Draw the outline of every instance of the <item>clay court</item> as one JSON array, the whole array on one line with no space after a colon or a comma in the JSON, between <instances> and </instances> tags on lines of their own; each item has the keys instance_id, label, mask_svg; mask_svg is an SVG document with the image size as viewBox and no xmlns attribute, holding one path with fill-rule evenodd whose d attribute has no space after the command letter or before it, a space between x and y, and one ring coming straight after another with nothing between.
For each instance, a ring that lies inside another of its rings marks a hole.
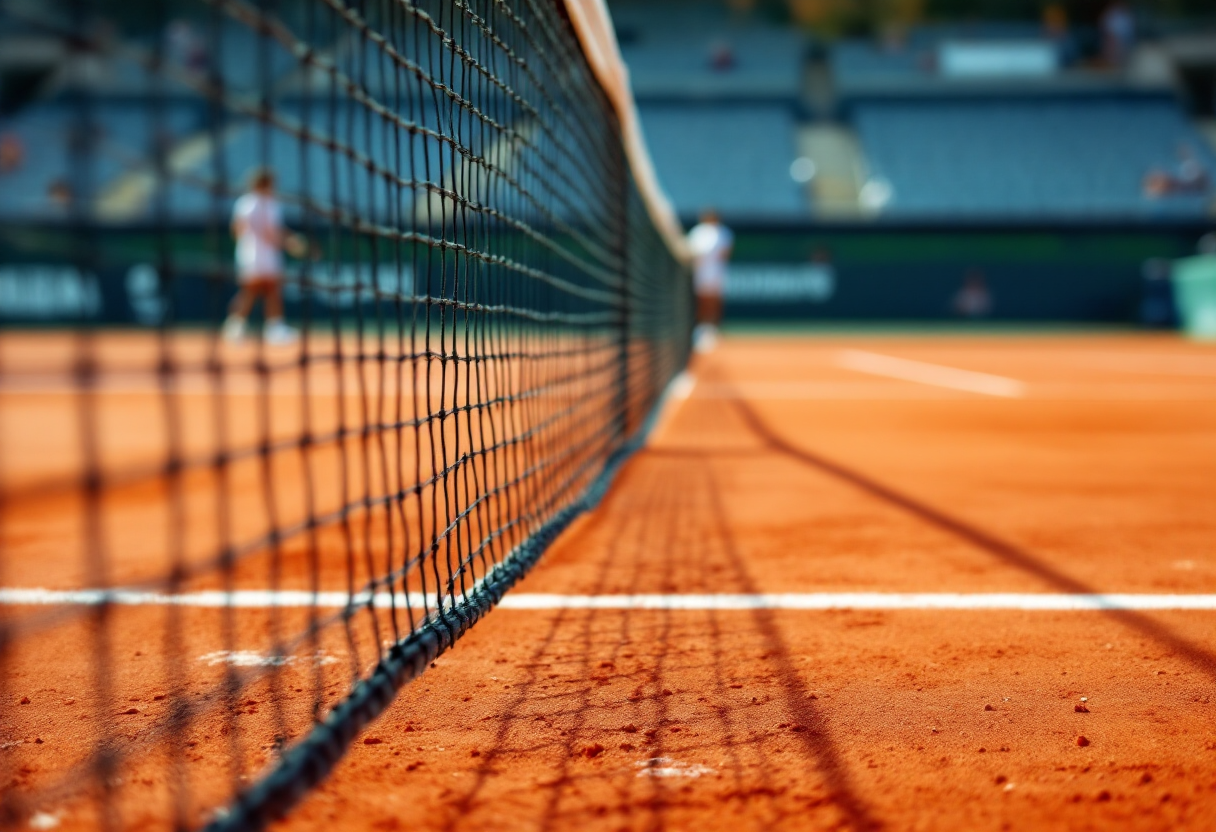
<instances>
[{"instance_id":1,"label":"clay court","mask_svg":"<svg viewBox=\"0 0 1216 832\"><path fill-rule=\"evenodd\" d=\"M1216 824L1216 650L1216 569L1210 475L1216 467L1216 353L1170 335L1042 333L736 333L672 384L646 445L627 462L599 507L576 520L497 608L366 728L335 772L282 826L293 828L446 829L878 828L899 829L1204 829ZM293 647L274 675L243 690L237 714L218 707L232 644L256 657L276 631L297 632L312 609L289 594L309 589L307 545L249 556L236 576L242 606L207 602L208 581L182 584L188 598L171 606L151 595L109 607L112 717L82 689L94 670L88 600L54 595L90 585L62 547L78 531L48 522L70 497L56 492L55 437L35 432L23 448L4 449L27 493L5 503L6 616L39 621L39 635L11 653L3 689L15 730L5 741L6 779L19 789L46 789L92 750L102 728L126 750L119 807L125 824L171 825L174 789L188 782L190 823L208 819L232 777L254 775L272 757L274 735L306 729L313 706L336 702L354 665L367 661L393 622L384 608ZM148 520L125 528L130 543L110 552L121 582L164 571L151 542L165 530ZM5 419L35 418L58 432L73 416L51 390L5 391ZM199 710L184 748L163 741L177 692L216 702ZM65 795L38 808L66 828L93 825L95 800ZM128 425L155 422L155 394L110 390ZM320 593L346 593L346 565L329 561L320 540ZM132 482L108 510L130 518L158 499ZM253 529L265 519L253 509L232 522ZM16 588L47 590L35 603L12 596ZM130 438L127 461L137 458L146 430ZM238 772L224 758L239 732ZM297 698L281 698L268 685L296 686ZM192 482L180 484L189 525Z\"/></svg>"},{"instance_id":2,"label":"clay court","mask_svg":"<svg viewBox=\"0 0 1216 832\"><path fill-rule=\"evenodd\" d=\"M144 0L136 3L0 0L0 830L661 832L665 830L1214 830L1216 823L1216 12L1210 0L995 3L990 0Z\"/></svg>"}]
</instances>

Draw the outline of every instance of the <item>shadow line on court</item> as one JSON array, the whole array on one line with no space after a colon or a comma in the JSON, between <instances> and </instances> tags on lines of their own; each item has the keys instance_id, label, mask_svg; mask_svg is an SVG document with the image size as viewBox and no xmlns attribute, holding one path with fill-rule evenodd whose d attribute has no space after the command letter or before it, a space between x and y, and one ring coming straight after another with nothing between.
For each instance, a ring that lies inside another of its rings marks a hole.
<instances>
[{"instance_id":1,"label":"shadow line on court","mask_svg":"<svg viewBox=\"0 0 1216 832\"><path fill-rule=\"evenodd\" d=\"M1024 548L881 482L868 475L809 450L795 446L770 428L744 399L737 397L733 400L746 425L772 450L849 484L864 492L900 509L1057 588L1071 594L1100 594L1098 589L1058 570ZM1216 654L1183 638L1167 626L1140 612L1129 610L1106 609L1101 612L1129 628L1166 646L1211 676L1216 679Z\"/></svg>"}]
</instances>

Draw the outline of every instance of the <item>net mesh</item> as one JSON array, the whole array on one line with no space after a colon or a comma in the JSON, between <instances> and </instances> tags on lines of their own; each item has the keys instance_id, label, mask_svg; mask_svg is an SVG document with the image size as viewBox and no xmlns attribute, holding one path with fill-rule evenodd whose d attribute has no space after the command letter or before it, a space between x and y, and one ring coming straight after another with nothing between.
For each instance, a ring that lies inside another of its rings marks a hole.
<instances>
[{"instance_id":1,"label":"net mesh","mask_svg":"<svg viewBox=\"0 0 1216 832\"><path fill-rule=\"evenodd\" d=\"M493 605L575 515L592 504L641 435L665 385L685 362L691 322L689 277L656 230L631 179L615 112L589 70L561 3L554 0L275 0L96 4L87 0L0 0L0 35L27 48L41 72L32 93L5 99L0 168L0 382L0 760L4 824L23 825L41 814L89 826L257 827L290 808L404 685ZM235 262L233 233L261 235L260 251ZM222 325L241 280L255 309ZM251 170L273 175L275 195L248 196Z\"/></svg>"}]
</instances>

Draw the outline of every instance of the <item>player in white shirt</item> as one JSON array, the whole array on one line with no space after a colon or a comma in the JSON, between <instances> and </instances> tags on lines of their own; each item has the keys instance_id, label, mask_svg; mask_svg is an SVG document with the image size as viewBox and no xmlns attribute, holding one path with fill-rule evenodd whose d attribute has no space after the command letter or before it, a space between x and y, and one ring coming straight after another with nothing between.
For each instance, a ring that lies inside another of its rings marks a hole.
<instances>
[{"instance_id":1,"label":"player in white shirt","mask_svg":"<svg viewBox=\"0 0 1216 832\"><path fill-rule=\"evenodd\" d=\"M699 351L708 351L715 344L723 306L722 298L728 261L732 252L734 239L731 231L722 224L716 211L712 209L703 210L699 223L689 232L688 243L694 258L694 289L697 299L697 316L698 324L695 334L695 343Z\"/></svg>"},{"instance_id":2,"label":"player in white shirt","mask_svg":"<svg viewBox=\"0 0 1216 832\"><path fill-rule=\"evenodd\" d=\"M227 340L238 341L244 337L247 318L258 297L264 298L266 319L264 340L273 344L290 343L296 339L298 332L284 323L282 292L283 266L283 249L295 256L305 256L308 243L300 236L286 231L283 224L281 207L275 196L275 176L268 168L257 168L249 177L248 191L235 202L230 230L236 240L236 269L240 289L231 302L222 333Z\"/></svg>"}]
</instances>

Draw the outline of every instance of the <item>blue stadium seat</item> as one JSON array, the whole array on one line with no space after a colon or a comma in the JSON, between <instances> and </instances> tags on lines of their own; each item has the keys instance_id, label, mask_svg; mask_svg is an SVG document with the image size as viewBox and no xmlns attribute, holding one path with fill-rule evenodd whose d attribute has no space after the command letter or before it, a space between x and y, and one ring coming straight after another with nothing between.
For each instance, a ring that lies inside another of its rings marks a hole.
<instances>
[{"instance_id":1,"label":"blue stadium seat","mask_svg":"<svg viewBox=\"0 0 1216 832\"><path fill-rule=\"evenodd\" d=\"M873 175L889 181L895 194L882 213L888 217L978 218L1117 218L1136 219L1202 217L1212 196L1182 196L1150 200L1142 192L1142 179L1153 166L1170 170L1177 166L1179 145L1188 145L1214 175L1216 158L1171 98L1095 98L987 99L855 102L851 115Z\"/></svg>"},{"instance_id":2,"label":"blue stadium seat","mask_svg":"<svg viewBox=\"0 0 1216 832\"><path fill-rule=\"evenodd\" d=\"M75 181L72 153L72 139L85 127L69 104L61 101L42 103L27 108L0 128L17 136L24 149L24 161L18 169L0 176L0 216L9 221L30 221L65 218L68 209L52 200L50 191L54 183L70 184ZM139 102L98 100L94 105L87 137L90 163L84 173L94 194L101 195L122 173L145 168L154 156L155 124L153 110ZM199 110L189 105L166 103L159 125L168 147L201 127Z\"/></svg>"},{"instance_id":3,"label":"blue stadium seat","mask_svg":"<svg viewBox=\"0 0 1216 832\"><path fill-rule=\"evenodd\" d=\"M622 55L629 67L634 94L639 98L688 98L717 99L739 97L797 100L801 93L806 40L799 30L732 18L723 10L700 4L695 7L614 7L613 14L621 40ZM733 60L730 68L716 69L710 64L715 48L728 48Z\"/></svg>"},{"instance_id":4,"label":"blue stadium seat","mask_svg":"<svg viewBox=\"0 0 1216 832\"><path fill-rule=\"evenodd\" d=\"M689 216L711 204L727 215L746 215L750 218L773 219L803 218L809 215L809 205L802 188L791 179L788 168L795 157L795 119L789 108L778 105L664 105L643 103L640 107L642 124L660 181L682 215Z\"/></svg>"}]
</instances>

